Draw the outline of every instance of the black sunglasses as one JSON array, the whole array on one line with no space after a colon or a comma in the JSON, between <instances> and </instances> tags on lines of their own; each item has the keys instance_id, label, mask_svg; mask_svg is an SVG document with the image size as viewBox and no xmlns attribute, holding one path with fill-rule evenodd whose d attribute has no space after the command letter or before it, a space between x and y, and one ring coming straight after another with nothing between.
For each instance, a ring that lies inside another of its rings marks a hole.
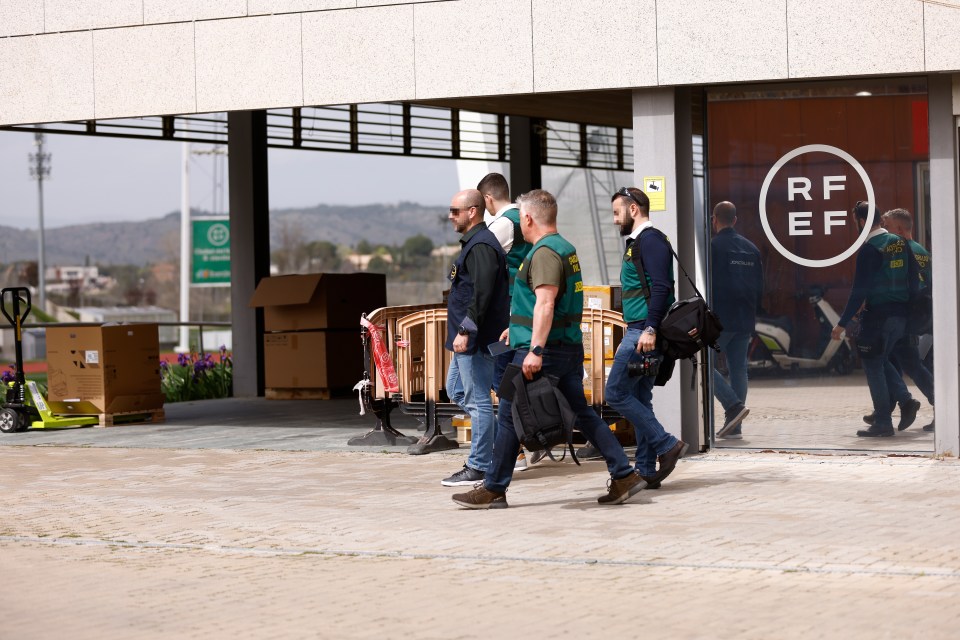
<instances>
[{"instance_id":1,"label":"black sunglasses","mask_svg":"<svg viewBox=\"0 0 960 640\"><path fill-rule=\"evenodd\" d=\"M467 211L471 209L478 208L476 205L472 205L468 207L450 207L449 212L455 215L460 213L462 211Z\"/></svg>"},{"instance_id":2,"label":"black sunglasses","mask_svg":"<svg viewBox=\"0 0 960 640\"><path fill-rule=\"evenodd\" d=\"M617 197L624 197L628 198L638 205L643 210L644 206L632 192L630 192L628 188L622 187L611 197L611 202L615 201Z\"/></svg>"}]
</instances>

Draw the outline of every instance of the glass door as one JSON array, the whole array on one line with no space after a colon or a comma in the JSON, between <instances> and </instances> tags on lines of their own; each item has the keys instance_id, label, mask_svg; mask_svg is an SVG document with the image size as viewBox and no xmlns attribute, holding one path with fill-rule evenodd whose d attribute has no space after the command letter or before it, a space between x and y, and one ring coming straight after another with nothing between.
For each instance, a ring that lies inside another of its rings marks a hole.
<instances>
[{"instance_id":1,"label":"glass door","mask_svg":"<svg viewBox=\"0 0 960 640\"><path fill-rule=\"evenodd\" d=\"M886 318L907 314L912 302L903 304L903 285L920 271L923 247L929 247L929 162L926 85L923 78L842 83L722 88L707 91L706 128L708 210L712 211L710 249L711 302L726 328L723 353L714 360L713 436L717 447L832 450L932 451L933 432L924 428L933 421L931 380L917 366L930 365L933 337ZM894 396L890 417L877 419L874 400L882 390ZM853 212L859 200L872 204L862 227ZM874 217L890 228L894 209L896 238L872 224ZM853 317L839 337L834 329L844 315ZM857 304L861 293L866 292L865 305Z\"/></svg>"}]
</instances>

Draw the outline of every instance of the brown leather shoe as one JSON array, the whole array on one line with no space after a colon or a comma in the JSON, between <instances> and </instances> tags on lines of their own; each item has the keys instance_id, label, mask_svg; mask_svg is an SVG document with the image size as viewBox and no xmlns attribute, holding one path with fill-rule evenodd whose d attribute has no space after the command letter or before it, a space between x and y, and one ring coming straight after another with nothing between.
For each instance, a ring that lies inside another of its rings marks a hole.
<instances>
[{"instance_id":1,"label":"brown leather shoe","mask_svg":"<svg viewBox=\"0 0 960 640\"><path fill-rule=\"evenodd\" d=\"M608 480L608 493L598 498L598 503L606 505L614 505L623 503L642 490L646 487L646 483L639 474L634 471L624 478Z\"/></svg>"},{"instance_id":2,"label":"brown leather shoe","mask_svg":"<svg viewBox=\"0 0 960 640\"><path fill-rule=\"evenodd\" d=\"M678 461L685 454L689 447L688 444L682 441L678 441L675 446L665 453L658 456L659 464L659 469L656 478L657 482L661 482L669 476L675 468Z\"/></svg>"}]
</instances>

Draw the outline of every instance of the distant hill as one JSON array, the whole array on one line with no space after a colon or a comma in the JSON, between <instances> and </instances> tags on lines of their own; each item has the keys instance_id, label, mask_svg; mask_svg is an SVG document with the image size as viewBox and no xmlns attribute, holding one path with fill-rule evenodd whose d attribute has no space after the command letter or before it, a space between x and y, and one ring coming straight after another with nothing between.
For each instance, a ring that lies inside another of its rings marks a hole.
<instances>
[{"instance_id":1,"label":"distant hill","mask_svg":"<svg viewBox=\"0 0 960 640\"><path fill-rule=\"evenodd\" d=\"M305 242L324 240L337 244L352 246L365 239L372 244L402 244L406 238L419 234L427 235L436 244L454 243L458 236L447 221L445 208L405 202L394 204L376 204L356 206L322 205L301 209L283 209L271 211L271 247L276 248L282 245L282 236L301 238ZM128 264L139 265L179 259L179 211L162 217L136 222L90 223L48 229L44 232L47 266L83 264L88 257L91 264ZM0 226L0 263L37 260L37 231ZM201 215L205 212L194 211L194 215Z\"/></svg>"}]
</instances>

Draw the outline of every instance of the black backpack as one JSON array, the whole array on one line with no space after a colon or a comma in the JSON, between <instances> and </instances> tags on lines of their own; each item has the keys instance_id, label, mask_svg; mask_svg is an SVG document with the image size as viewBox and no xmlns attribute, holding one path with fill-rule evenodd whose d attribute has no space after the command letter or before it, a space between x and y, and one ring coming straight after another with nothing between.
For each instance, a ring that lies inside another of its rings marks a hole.
<instances>
[{"instance_id":1,"label":"black backpack","mask_svg":"<svg viewBox=\"0 0 960 640\"><path fill-rule=\"evenodd\" d=\"M670 249L679 267L695 291L696 295L687 299L675 301L662 320L658 329L658 336L661 342L664 356L674 360L679 359L694 358L699 352L708 347L720 351L717 342L724 328L715 313L711 310L680 262L678 257L664 234L659 229L649 228L640 234L634 244L635 250L632 254L633 261L638 273L642 292L648 304L651 296L639 244L640 238L648 231L653 230L662 237Z\"/></svg>"},{"instance_id":2,"label":"black backpack","mask_svg":"<svg viewBox=\"0 0 960 640\"><path fill-rule=\"evenodd\" d=\"M576 416L566 399L557 387L558 380L555 376L539 375L533 380L527 380L519 369L511 366L504 375L504 383L511 374L511 384L507 385L512 387L511 407L514 426L517 436L524 448L530 451L545 451L550 458L555 460L551 452L552 448L565 443L575 463L580 464L574 452L572 436L576 420ZM501 382L501 392L505 388Z\"/></svg>"}]
</instances>

